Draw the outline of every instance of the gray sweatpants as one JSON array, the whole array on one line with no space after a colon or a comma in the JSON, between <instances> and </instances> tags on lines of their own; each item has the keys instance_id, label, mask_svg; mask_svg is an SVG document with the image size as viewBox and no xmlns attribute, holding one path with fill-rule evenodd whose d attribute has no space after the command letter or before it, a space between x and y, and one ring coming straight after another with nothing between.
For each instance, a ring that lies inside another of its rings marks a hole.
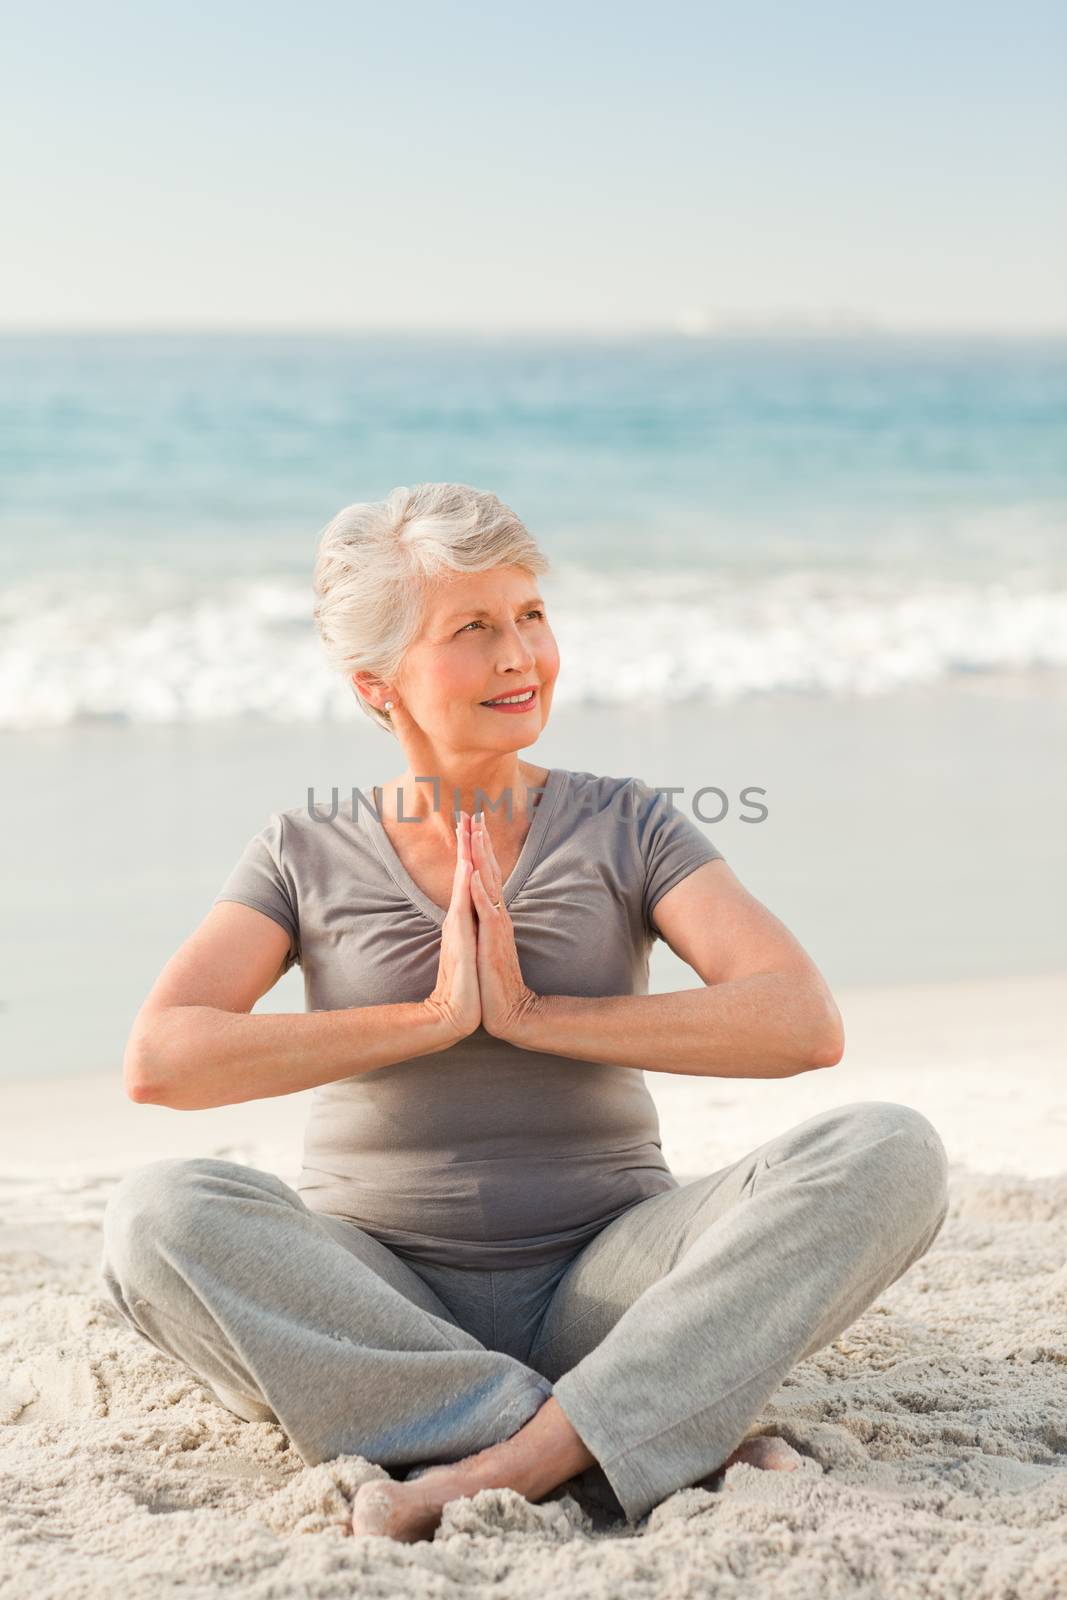
<instances>
[{"instance_id":1,"label":"gray sweatpants","mask_svg":"<svg viewBox=\"0 0 1067 1600\"><path fill-rule=\"evenodd\" d=\"M398 1476L421 1465L458 1460L515 1434L552 1394L597 1462L595 1482L634 1524L667 1495L715 1472L744 1437L791 1367L837 1338L879 1294L929 1249L947 1217L947 1157L940 1136L922 1112L894 1102L862 1101L816 1114L714 1173L638 1202L567 1258L504 1270L461 1268L407 1260L346 1219L311 1212L294 1190L272 1174L219 1158L167 1159L139 1167L119 1182L105 1209L102 1277L115 1307L136 1331L194 1372L226 1407L245 1419L278 1421L306 1465L358 1453Z\"/></svg>"}]
</instances>

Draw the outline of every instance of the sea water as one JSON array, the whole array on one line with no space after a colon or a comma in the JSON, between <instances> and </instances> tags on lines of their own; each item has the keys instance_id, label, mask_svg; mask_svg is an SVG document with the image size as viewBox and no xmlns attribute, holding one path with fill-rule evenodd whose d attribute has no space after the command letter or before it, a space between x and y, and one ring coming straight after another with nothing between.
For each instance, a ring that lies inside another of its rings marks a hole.
<instances>
[{"instance_id":1,"label":"sea water","mask_svg":"<svg viewBox=\"0 0 1067 1600\"><path fill-rule=\"evenodd\" d=\"M0 730L53 729L102 719L120 725L208 722L237 717L293 722L351 718L351 692L328 671L311 623L311 574L318 534L339 507L421 481L448 480L495 491L522 519L553 564L541 590L563 655L555 707L731 701L756 694L873 695L986 674L1058 674L1067 664L1067 341L896 337L540 338L168 333L0 336Z\"/></svg>"}]
</instances>

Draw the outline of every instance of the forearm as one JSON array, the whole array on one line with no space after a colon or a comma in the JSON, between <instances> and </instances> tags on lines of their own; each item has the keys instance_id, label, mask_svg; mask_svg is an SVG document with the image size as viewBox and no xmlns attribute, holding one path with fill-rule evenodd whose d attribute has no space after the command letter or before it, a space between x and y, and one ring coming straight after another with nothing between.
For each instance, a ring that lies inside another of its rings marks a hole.
<instances>
[{"instance_id":1,"label":"forearm","mask_svg":"<svg viewBox=\"0 0 1067 1600\"><path fill-rule=\"evenodd\" d=\"M124 1074L131 1098L177 1109L192 1110L290 1094L419 1055L449 1048L459 1037L425 1002L411 1002L301 1013L259 1014L226 1011L204 1006L164 1007L151 1019L135 1049L127 1052Z\"/></svg>"},{"instance_id":2,"label":"forearm","mask_svg":"<svg viewBox=\"0 0 1067 1600\"><path fill-rule=\"evenodd\" d=\"M774 972L666 994L597 997L539 996L525 1018L508 1035L509 1041L524 1048L586 1060L681 1074L755 1078L783 1078L839 1059L843 1045L840 1016L828 992L804 976Z\"/></svg>"}]
</instances>

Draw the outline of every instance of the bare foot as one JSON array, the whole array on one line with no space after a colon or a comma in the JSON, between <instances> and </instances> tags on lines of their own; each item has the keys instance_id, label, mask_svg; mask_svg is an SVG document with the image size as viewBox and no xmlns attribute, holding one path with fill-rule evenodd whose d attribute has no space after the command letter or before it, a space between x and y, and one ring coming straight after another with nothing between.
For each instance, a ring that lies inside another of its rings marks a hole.
<instances>
[{"instance_id":1,"label":"bare foot","mask_svg":"<svg viewBox=\"0 0 1067 1600\"><path fill-rule=\"evenodd\" d=\"M431 1539L440 1522L444 1506L450 1501L477 1492L473 1486L464 1486L450 1466L442 1466L423 1472L417 1479L403 1482L377 1480L361 1485L354 1496L351 1531L353 1535L374 1534L405 1542Z\"/></svg>"},{"instance_id":2,"label":"bare foot","mask_svg":"<svg viewBox=\"0 0 1067 1600\"><path fill-rule=\"evenodd\" d=\"M353 1501L352 1534L378 1534L409 1542L431 1538L447 1502L476 1495L483 1488L510 1488L534 1503L556 1486L596 1462L552 1395L548 1397L526 1424L507 1439L459 1461L424 1468L401 1482L379 1480L360 1486Z\"/></svg>"},{"instance_id":3,"label":"bare foot","mask_svg":"<svg viewBox=\"0 0 1067 1600\"><path fill-rule=\"evenodd\" d=\"M772 1435L757 1435L743 1441L717 1471L722 1472L735 1463L742 1462L760 1469L789 1471L796 1470L804 1458L782 1438Z\"/></svg>"}]
</instances>

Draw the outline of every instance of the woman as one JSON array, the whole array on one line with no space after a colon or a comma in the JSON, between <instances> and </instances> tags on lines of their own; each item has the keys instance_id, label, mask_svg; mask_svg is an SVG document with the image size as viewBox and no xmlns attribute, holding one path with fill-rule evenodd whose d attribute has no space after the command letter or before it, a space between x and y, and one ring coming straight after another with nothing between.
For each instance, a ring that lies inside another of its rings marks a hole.
<instances>
[{"instance_id":1,"label":"woman","mask_svg":"<svg viewBox=\"0 0 1067 1600\"><path fill-rule=\"evenodd\" d=\"M788 1470L800 1459L782 1439L745 1435L793 1365L828 1344L930 1247L946 1216L946 1152L921 1113L893 1102L852 1102L806 1120L716 1172L680 1186L662 1156L656 1112L641 1070L772 1079L835 1064L844 1052L840 1015L817 968L785 927L746 891L705 834L642 780L539 767L518 757L545 729L561 661L537 582L549 565L518 518L492 494L453 484L425 484L342 510L322 535L315 571L317 626L331 662L350 682L364 712L398 739L407 765L396 779L340 803L278 812L248 845L203 922L164 969L132 1028L123 1071L133 1099L190 1109L315 1089L297 1189L268 1173L216 1158L156 1161L127 1175L107 1205L102 1272L116 1307L139 1333L189 1367L240 1417L279 1421L307 1465L357 1452L391 1472L356 1493L351 1528L410 1541L430 1537L448 1500L506 1485L535 1501L574 1476L634 1524L666 1495L739 1461ZM694 968L702 987L649 996L648 952L658 936ZM297 960L304 970L307 1014L251 1015L254 1002Z\"/></svg>"}]
</instances>

